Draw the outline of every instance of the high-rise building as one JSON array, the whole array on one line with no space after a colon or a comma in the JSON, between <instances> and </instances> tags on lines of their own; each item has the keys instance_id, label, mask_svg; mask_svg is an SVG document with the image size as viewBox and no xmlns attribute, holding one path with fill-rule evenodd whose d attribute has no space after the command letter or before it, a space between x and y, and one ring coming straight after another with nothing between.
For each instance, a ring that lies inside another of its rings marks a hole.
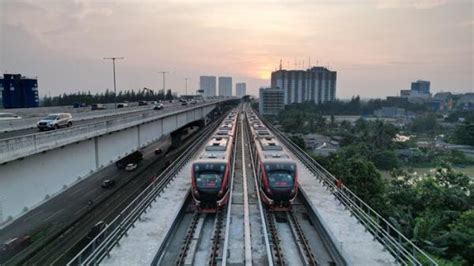
<instances>
[{"instance_id":1,"label":"high-rise building","mask_svg":"<svg viewBox=\"0 0 474 266\"><path fill-rule=\"evenodd\" d=\"M219 90L219 96L232 96L232 78L230 77L219 77L219 82L218 86Z\"/></svg>"},{"instance_id":2,"label":"high-rise building","mask_svg":"<svg viewBox=\"0 0 474 266\"><path fill-rule=\"evenodd\" d=\"M416 91L420 93L421 94L430 94L430 81L417 80L417 81L411 83L411 89L412 91Z\"/></svg>"},{"instance_id":3,"label":"high-rise building","mask_svg":"<svg viewBox=\"0 0 474 266\"><path fill-rule=\"evenodd\" d=\"M400 97L407 98L409 102L416 103L422 103L430 99L431 99L430 88L430 83L429 81L417 80L419 81L412 82L411 85L411 89L409 90L401 90L400 93Z\"/></svg>"},{"instance_id":4,"label":"high-rise building","mask_svg":"<svg viewBox=\"0 0 474 266\"><path fill-rule=\"evenodd\" d=\"M236 96L239 98L241 98L245 96L246 94L246 83L236 83Z\"/></svg>"},{"instance_id":5,"label":"high-rise building","mask_svg":"<svg viewBox=\"0 0 474 266\"><path fill-rule=\"evenodd\" d=\"M3 79L0 79L0 98L3 104L3 108L20 108L39 107L39 99L38 90L37 79L27 78L18 74L4 74Z\"/></svg>"},{"instance_id":6,"label":"high-rise building","mask_svg":"<svg viewBox=\"0 0 474 266\"><path fill-rule=\"evenodd\" d=\"M202 93L203 97L211 97L216 96L216 77L214 76L200 76L200 90L202 90Z\"/></svg>"},{"instance_id":7,"label":"high-rise building","mask_svg":"<svg viewBox=\"0 0 474 266\"><path fill-rule=\"evenodd\" d=\"M282 110L283 110L285 105L284 102L284 97L285 95L283 90L276 88L260 88L259 93L259 113L266 115L274 115L278 114Z\"/></svg>"},{"instance_id":8,"label":"high-rise building","mask_svg":"<svg viewBox=\"0 0 474 266\"><path fill-rule=\"evenodd\" d=\"M313 67L306 70L279 70L272 72L271 79L271 88L278 88L284 91L284 101L285 105L295 103L301 103L306 101L310 101L318 104L335 100L336 98L336 84L337 72L328 70L327 68L321 67Z\"/></svg>"}]
</instances>

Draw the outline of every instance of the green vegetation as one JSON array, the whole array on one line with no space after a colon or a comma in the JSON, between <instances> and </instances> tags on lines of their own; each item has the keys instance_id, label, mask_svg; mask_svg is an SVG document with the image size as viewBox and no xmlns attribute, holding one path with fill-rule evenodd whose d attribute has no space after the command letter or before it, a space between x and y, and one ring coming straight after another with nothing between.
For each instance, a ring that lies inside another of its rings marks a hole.
<instances>
[{"instance_id":1,"label":"green vegetation","mask_svg":"<svg viewBox=\"0 0 474 266\"><path fill-rule=\"evenodd\" d=\"M96 103L113 103L115 98L113 91L106 90L104 93L100 93L92 94L90 92L82 92L66 94L51 97L45 96L42 101L42 106L52 106L71 105L75 103L84 103L88 105ZM144 88L144 89L137 92L133 90L119 91L117 94L117 102L129 101L131 102L140 101L167 100L171 100L174 98L171 90L167 90L166 94L162 91L155 93L148 89Z\"/></svg>"},{"instance_id":2,"label":"green vegetation","mask_svg":"<svg viewBox=\"0 0 474 266\"><path fill-rule=\"evenodd\" d=\"M436 115L433 113L426 113L415 118L411 124L410 128L413 133L431 135L429 136L434 136L439 130L439 126L438 124Z\"/></svg>"},{"instance_id":3,"label":"green vegetation","mask_svg":"<svg viewBox=\"0 0 474 266\"><path fill-rule=\"evenodd\" d=\"M287 133L317 133L326 135L339 141L341 148L336 152L326 157L314 156L319 162L366 202L387 219L410 239L438 260L441 265L472 265L474 261L474 185L468 176L453 170L453 166L462 167L466 165L474 165L474 161L466 157L462 151L452 150L434 145L434 137L443 130L434 113L421 113L405 130L405 135L415 134L423 137L425 144L417 148L417 137L405 142L394 142L396 135L402 133L401 129L380 120L374 121L358 120L353 124L346 122L337 123L334 118L326 120L322 116L323 112L316 107L305 104L291 106L272 119ZM457 126L452 137L458 143L473 145L474 135L474 122L468 121ZM420 166L433 168L436 170L420 175L409 174L404 168ZM353 98L352 103L345 103L337 108L356 108L358 100ZM304 145L303 139L292 137L292 140L300 146ZM382 177L379 170L391 171L391 175Z\"/></svg>"},{"instance_id":4,"label":"green vegetation","mask_svg":"<svg viewBox=\"0 0 474 266\"><path fill-rule=\"evenodd\" d=\"M455 130L453 138L455 143L458 144L470 145L474 146L474 122L470 123L468 122L461 125L457 126L456 130Z\"/></svg>"}]
</instances>

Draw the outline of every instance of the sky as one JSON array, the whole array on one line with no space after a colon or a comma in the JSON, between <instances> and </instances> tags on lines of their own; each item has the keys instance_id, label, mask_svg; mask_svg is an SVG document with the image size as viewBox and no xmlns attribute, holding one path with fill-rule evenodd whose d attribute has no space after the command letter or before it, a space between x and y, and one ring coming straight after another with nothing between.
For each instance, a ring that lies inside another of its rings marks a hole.
<instances>
[{"instance_id":1,"label":"sky","mask_svg":"<svg viewBox=\"0 0 474 266\"><path fill-rule=\"evenodd\" d=\"M37 77L41 95L81 91L101 92L113 88L112 63L102 58L115 56L126 58L116 62L117 89L162 89L162 71L167 71L166 86L181 94L185 92L185 78L189 78L188 83L189 93L199 87L199 75L232 76L234 85L238 82L247 82L247 93L257 95L259 86L269 86L271 72L278 68L281 60L283 69L305 69L309 66L321 65L337 71L337 97L344 99L356 95L366 98L397 95L401 89L408 89L412 81L420 79L431 81L432 91L474 92L474 0L271 0L196 1L186 0L154 1L104 1L66 0L46 1L38 0L24 1L0 0L0 73L20 73L26 76Z\"/></svg>"}]
</instances>

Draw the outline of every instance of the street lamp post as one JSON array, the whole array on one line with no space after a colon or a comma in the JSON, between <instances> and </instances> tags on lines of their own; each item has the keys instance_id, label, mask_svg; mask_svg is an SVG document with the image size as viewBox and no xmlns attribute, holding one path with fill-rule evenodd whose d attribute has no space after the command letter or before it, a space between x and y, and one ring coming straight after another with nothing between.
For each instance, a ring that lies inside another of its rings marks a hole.
<instances>
[{"instance_id":1,"label":"street lamp post","mask_svg":"<svg viewBox=\"0 0 474 266\"><path fill-rule=\"evenodd\" d=\"M185 94L187 97L188 92L187 94L187 81L191 79L189 78L185 78Z\"/></svg>"},{"instance_id":2,"label":"street lamp post","mask_svg":"<svg viewBox=\"0 0 474 266\"><path fill-rule=\"evenodd\" d=\"M157 73L161 73L163 76L163 85L162 92L163 90L163 95L165 95L165 74L169 73L166 71L161 71Z\"/></svg>"},{"instance_id":3,"label":"street lamp post","mask_svg":"<svg viewBox=\"0 0 474 266\"><path fill-rule=\"evenodd\" d=\"M107 60L112 60L113 64L113 72L114 90L114 108L117 109L117 104L116 99L117 95L116 90L116 82L115 65L115 60L120 60L125 58L123 57L107 57L102 59Z\"/></svg>"}]
</instances>

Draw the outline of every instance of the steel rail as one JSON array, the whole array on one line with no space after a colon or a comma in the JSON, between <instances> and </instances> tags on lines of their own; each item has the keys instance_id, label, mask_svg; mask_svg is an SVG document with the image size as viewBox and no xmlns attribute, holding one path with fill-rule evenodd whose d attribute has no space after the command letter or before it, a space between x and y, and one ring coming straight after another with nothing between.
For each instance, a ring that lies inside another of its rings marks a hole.
<instances>
[{"instance_id":1,"label":"steel rail","mask_svg":"<svg viewBox=\"0 0 474 266\"><path fill-rule=\"evenodd\" d=\"M358 220L395 258L399 263L409 265L421 265L425 264L432 265L438 265L430 256L418 247L411 241L407 238L389 222L374 210L343 184L339 189L336 185L336 178L303 150L294 143L278 129L265 119L260 117L265 124L287 147L315 176L322 184L328 188L331 192Z\"/></svg>"},{"instance_id":2,"label":"steel rail","mask_svg":"<svg viewBox=\"0 0 474 266\"><path fill-rule=\"evenodd\" d=\"M245 134L246 140L249 145L248 146L250 150L249 152L250 156L250 165L251 165L254 184L257 197L257 203L259 208L260 218L262 222L262 225L266 251L268 264L269 266L273 266L274 264L272 253L270 245L269 236L267 228L268 222L266 218L266 215L263 208L259 188L257 178L257 173L251 147L251 141L249 131L250 129L247 120L247 113L245 110L245 117L244 121L245 127ZM279 256L279 261L283 261L283 257Z\"/></svg>"},{"instance_id":3,"label":"steel rail","mask_svg":"<svg viewBox=\"0 0 474 266\"><path fill-rule=\"evenodd\" d=\"M183 241L183 245L176 261L176 265L183 265L189 263L188 258L190 248L197 230L201 231L204 226L201 226L197 229L201 215L198 211L195 211L193 219L191 223L188 228L187 233ZM167 248L172 235L178 219L182 219L181 217L177 217L173 224L172 228L167 234L163 243L160 247L153 260L152 265L158 265L163 257L164 253ZM222 221L218 224L216 222L219 218L217 214L214 218L213 235L211 239L215 244L214 237L217 233L215 232L219 231L219 239L222 225ZM232 162L230 171L231 175L230 176L231 180L230 182L232 188L233 182L235 164L235 160L236 148L234 148L233 153ZM196 246L193 246L192 252L193 258L197 250ZM215 249L216 253L219 250L216 242L216 246L211 250L211 254ZM209 215L205 215L203 219L209 218ZM215 226L219 224L219 229ZM186 205L183 205L183 208L186 208ZM218 258L216 254L214 257Z\"/></svg>"},{"instance_id":4,"label":"steel rail","mask_svg":"<svg viewBox=\"0 0 474 266\"><path fill-rule=\"evenodd\" d=\"M194 153L215 129L222 118L206 129L198 139L194 142L178 157L174 163L167 168L148 186L110 223L87 245L72 259L71 259L67 265L86 264L96 264L109 254L110 250L118 243L122 236L126 235L128 230L150 206L155 199L167 186L174 178L177 172L184 166ZM99 241L105 237L105 241Z\"/></svg>"},{"instance_id":5,"label":"steel rail","mask_svg":"<svg viewBox=\"0 0 474 266\"><path fill-rule=\"evenodd\" d=\"M242 157L241 162L243 166L242 169L243 184L244 208L244 239L245 261L245 265L252 265L252 259L251 240L250 231L249 210L248 195L247 184L247 180L245 160L245 155L244 136L244 132L245 131L241 130L241 139ZM243 122L240 120L241 127Z\"/></svg>"},{"instance_id":6,"label":"steel rail","mask_svg":"<svg viewBox=\"0 0 474 266\"><path fill-rule=\"evenodd\" d=\"M318 265L318 263L310 245L300 225L296 216L292 210L286 212L287 214L287 218L289 222L297 242L297 246L299 247L302 258L306 265L314 265L312 266Z\"/></svg>"},{"instance_id":7,"label":"steel rail","mask_svg":"<svg viewBox=\"0 0 474 266\"><path fill-rule=\"evenodd\" d=\"M225 266L227 265L227 255L229 243L229 234L231 219L231 211L232 201L234 182L235 173L235 169L236 153L237 147L234 147L233 156L233 160L232 165L234 166L232 169L230 188L229 199L228 203L226 221L226 225L224 237L223 256L222 261L222 265ZM239 130L244 130L241 128L237 128L236 133L237 136ZM238 120L240 116L240 114L237 119Z\"/></svg>"},{"instance_id":8,"label":"steel rail","mask_svg":"<svg viewBox=\"0 0 474 266\"><path fill-rule=\"evenodd\" d=\"M191 243L194 237L194 236L199 219L200 215L197 211L195 213L192 220L191 225L190 225L185 238L184 241L183 245L179 254L178 257L176 264L180 266L185 264L185 260Z\"/></svg>"},{"instance_id":9,"label":"steel rail","mask_svg":"<svg viewBox=\"0 0 474 266\"><path fill-rule=\"evenodd\" d=\"M226 226L224 234L224 245L222 254L223 258L222 257L223 261L222 265L226 265L226 261L224 262L227 258L228 241L229 233L229 228L231 212L231 203L233 184L234 179L235 175L235 165L237 149L237 145L236 137L239 131L239 127L237 123L240 117L240 110L237 115L235 137L234 138L235 142L233 146L233 155L231 173L231 184L229 197L229 202L227 203L226 222L225 221ZM225 210L219 210L216 215L214 230L212 241L211 252L209 261L208 265L217 265L217 262L221 240L221 236L224 216L223 218Z\"/></svg>"},{"instance_id":10,"label":"steel rail","mask_svg":"<svg viewBox=\"0 0 474 266\"><path fill-rule=\"evenodd\" d=\"M224 217L223 218L224 211L218 211L215 218L215 222L214 226L213 235L211 240L212 242L210 255L208 265L214 266L218 264L217 263L219 252L220 246L223 221Z\"/></svg>"}]
</instances>

